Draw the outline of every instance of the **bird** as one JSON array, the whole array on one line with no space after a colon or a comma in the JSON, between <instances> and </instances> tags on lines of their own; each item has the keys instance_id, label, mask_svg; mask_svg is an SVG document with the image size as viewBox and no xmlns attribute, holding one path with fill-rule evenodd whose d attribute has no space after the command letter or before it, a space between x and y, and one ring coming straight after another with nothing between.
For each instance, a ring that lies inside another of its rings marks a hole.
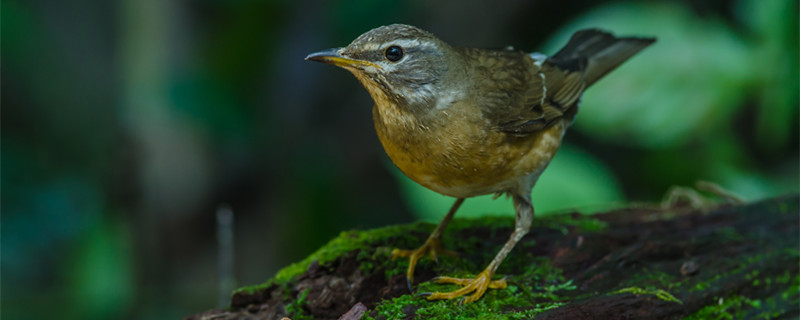
<instances>
[{"instance_id":1,"label":"bird","mask_svg":"<svg viewBox=\"0 0 800 320\"><path fill-rule=\"evenodd\" d=\"M564 47L552 56L515 50L510 47L503 50L494 50L452 46L426 31L410 25L393 24L375 28L359 36L345 47L325 50L310 54L304 59L341 67L352 73L368 92L374 101L372 116L377 135L388 157L409 178L428 189L456 199L450 209L421 247L414 249L394 249L392 258L408 257L407 282L410 290L416 265L423 256L457 255L443 247L441 240L444 230L466 198L489 194L506 195L512 199L515 212L514 228L507 241L486 268L473 278L437 277L432 281L462 286L454 291L421 293L429 300L461 298L461 304L479 300L488 289L504 289L507 285L505 279L493 279L497 269L514 247L530 230L534 215L531 197L532 188L561 145L564 134L575 118L583 91L657 39L649 37L619 37L599 29L586 29L575 32Z\"/></svg>"}]
</instances>

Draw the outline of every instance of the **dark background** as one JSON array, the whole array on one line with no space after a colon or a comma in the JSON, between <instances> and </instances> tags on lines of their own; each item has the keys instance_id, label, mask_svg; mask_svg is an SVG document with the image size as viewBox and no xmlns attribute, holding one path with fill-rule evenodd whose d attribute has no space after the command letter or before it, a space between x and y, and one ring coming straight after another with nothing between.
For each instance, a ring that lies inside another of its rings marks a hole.
<instances>
[{"instance_id":1,"label":"dark background","mask_svg":"<svg viewBox=\"0 0 800 320\"><path fill-rule=\"evenodd\" d=\"M171 319L216 307L218 298L216 211L226 205L234 211L234 275L237 285L262 283L287 264L302 258L343 230L441 218L452 200L421 189L398 172L384 154L371 125L370 97L351 75L343 70L302 60L310 52L344 45L373 27L398 22L416 25L455 45L495 48L513 45L518 49L553 54L578 28L600 27L622 35L656 36L660 40L590 89L563 147L532 193L538 215L573 210L593 212L630 202L658 202L669 187L711 180L751 201L798 190L798 6L796 1L562 1L384 1L127 0L119 1L3 0L0 9L2 45L2 317L9 319ZM483 199L467 201L459 216L513 213L508 201Z\"/></svg>"}]
</instances>

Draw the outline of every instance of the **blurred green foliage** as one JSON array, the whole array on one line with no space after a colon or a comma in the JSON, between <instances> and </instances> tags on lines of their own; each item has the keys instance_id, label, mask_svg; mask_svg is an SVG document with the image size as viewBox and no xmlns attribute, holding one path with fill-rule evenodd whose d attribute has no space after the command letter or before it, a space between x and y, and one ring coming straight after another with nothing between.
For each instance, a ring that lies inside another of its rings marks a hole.
<instances>
[{"instance_id":1,"label":"blurred green foliage","mask_svg":"<svg viewBox=\"0 0 800 320\"><path fill-rule=\"evenodd\" d=\"M555 50L574 30L602 25L621 34L652 34L658 37L657 44L621 67L618 74L600 82L584 96L581 121L575 123L578 128L605 142L655 149L681 146L694 143L708 144L722 136L734 136L739 125L734 120L752 100L760 100L757 110L758 119L751 119L763 135L758 137L758 144L773 148L788 148L791 125L797 116L798 84L797 38L790 36L798 15L784 1L741 0L737 13L749 29L736 30L718 18L700 20L686 8L675 3L648 3L606 6L578 18L560 33L545 47ZM765 123L761 118L773 119ZM773 19L764 19L765 14Z\"/></svg>"},{"instance_id":2,"label":"blurred green foliage","mask_svg":"<svg viewBox=\"0 0 800 320\"><path fill-rule=\"evenodd\" d=\"M91 227L79 240L69 264L62 269L63 277L66 281L65 288L70 288L75 291L62 293L73 295L72 311L77 317L89 319L105 319L117 317L121 311L128 311L132 305L135 286L132 269L135 265L130 252L131 247L130 238L126 227L117 223L109 222L101 223Z\"/></svg>"},{"instance_id":3,"label":"blurred green foliage","mask_svg":"<svg viewBox=\"0 0 800 320\"><path fill-rule=\"evenodd\" d=\"M144 0L103 1L3 0L0 21L2 49L2 135L0 243L1 317L15 319L171 319L213 307L217 296L214 211L228 203L235 213L236 276L240 284L261 283L281 267L303 258L344 229L377 227L418 219L437 221L453 202L409 181L388 162L372 129L369 97L349 73L303 62L307 53L344 44L373 27L398 22L418 25L457 45L515 48L553 54L577 28L600 27L622 35L657 36L659 41L588 90L567 141L532 192L537 215L569 210L593 211L628 201L657 201L670 185L689 185L699 179L713 181L750 199L798 191L798 6L796 1L725 0L710 2L672 1L563 1L429 2L204 0L196 1ZM458 216L512 215L510 200L488 196L467 200Z\"/></svg>"}]
</instances>

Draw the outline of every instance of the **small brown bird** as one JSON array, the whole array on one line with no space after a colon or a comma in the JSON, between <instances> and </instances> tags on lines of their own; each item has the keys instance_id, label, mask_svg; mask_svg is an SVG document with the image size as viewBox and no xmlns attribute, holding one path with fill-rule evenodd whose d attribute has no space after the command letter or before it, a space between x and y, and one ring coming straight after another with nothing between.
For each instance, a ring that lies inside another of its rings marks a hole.
<instances>
[{"instance_id":1,"label":"small brown bird","mask_svg":"<svg viewBox=\"0 0 800 320\"><path fill-rule=\"evenodd\" d=\"M594 29L577 31L564 48L550 58L542 54L508 50L501 51L453 47L425 31L409 25L395 24L374 29L360 36L346 47L311 54L305 59L335 65L351 71L369 92L375 102L372 112L377 134L387 154L397 167L414 181L436 192L457 198L451 209L422 246L413 250L394 249L393 257L409 257L407 276L410 289L417 260L427 254L436 259L437 254L455 254L442 248L440 236L465 198L488 194L506 194L512 197L516 213L515 227L509 239L488 266L473 279L438 277L434 281L462 285L460 289L447 293L426 293L428 299L450 299L469 294L462 302L468 303L479 299L488 288L501 289L506 287L505 279L492 280L495 271L519 240L529 231L534 215L530 194L535 183L560 146L565 131L573 121L583 91L613 69L653 42L654 38L617 38L606 32Z\"/></svg>"}]
</instances>

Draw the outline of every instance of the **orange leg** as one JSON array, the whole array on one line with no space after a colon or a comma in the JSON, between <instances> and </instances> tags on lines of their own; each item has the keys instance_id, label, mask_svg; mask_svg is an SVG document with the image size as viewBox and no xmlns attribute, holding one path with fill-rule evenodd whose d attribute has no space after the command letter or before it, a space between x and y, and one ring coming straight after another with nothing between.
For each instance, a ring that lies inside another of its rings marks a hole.
<instances>
[{"instance_id":1,"label":"orange leg","mask_svg":"<svg viewBox=\"0 0 800 320\"><path fill-rule=\"evenodd\" d=\"M463 287L454 291L445 293L437 292L421 293L421 295L426 296L428 300L447 299L451 299L473 293L463 298L461 302L466 303L473 302L481 298L487 289L502 289L506 288L506 283L505 279L495 280L491 280L496 270L508 254L529 230L533 219L533 208L530 202L530 198L514 195L514 201L516 212L516 218L515 229L508 240L488 266L480 273L475 278L469 279L446 277L438 277L433 280L440 283L448 283L462 285Z\"/></svg>"},{"instance_id":2,"label":"orange leg","mask_svg":"<svg viewBox=\"0 0 800 320\"><path fill-rule=\"evenodd\" d=\"M453 216L464 200L464 198L458 198L455 202L447 214L421 247L411 250L394 249L392 253L392 258L403 257L409 258L409 266L406 273L409 292L412 286L414 272L417 262L428 253L433 261L438 261L437 256L439 254L443 254L453 256L457 256L457 253L447 250L442 246L440 238L442 233Z\"/></svg>"}]
</instances>

